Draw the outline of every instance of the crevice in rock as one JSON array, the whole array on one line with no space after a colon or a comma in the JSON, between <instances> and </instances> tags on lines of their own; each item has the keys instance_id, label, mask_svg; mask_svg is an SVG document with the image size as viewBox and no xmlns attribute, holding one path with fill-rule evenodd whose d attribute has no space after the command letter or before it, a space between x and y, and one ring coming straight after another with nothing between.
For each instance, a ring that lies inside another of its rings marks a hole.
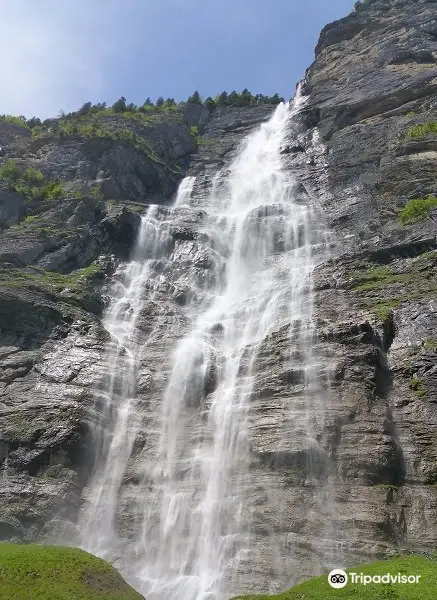
<instances>
[{"instance_id":1,"label":"crevice in rock","mask_svg":"<svg viewBox=\"0 0 437 600\"><path fill-rule=\"evenodd\" d=\"M384 483L389 483L393 485L400 486L404 485L406 481L406 465L404 453L399 438L391 409L387 406L386 417L384 423L384 430L386 434L390 436L391 440L392 458L389 470L387 474L387 479L390 481L384 481Z\"/></svg>"},{"instance_id":2,"label":"crevice in rock","mask_svg":"<svg viewBox=\"0 0 437 600\"><path fill-rule=\"evenodd\" d=\"M386 319L384 320L383 325L383 333L382 342L383 348L385 353L389 352L396 335L396 325L393 312L390 312ZM386 354L383 354L383 368L389 370Z\"/></svg>"},{"instance_id":3,"label":"crevice in rock","mask_svg":"<svg viewBox=\"0 0 437 600\"><path fill-rule=\"evenodd\" d=\"M354 255L353 259L367 259L372 262L384 265L388 264L398 258L415 258L427 252L437 249L437 237L428 237L417 240L413 240L403 243L371 250L366 249L364 252Z\"/></svg>"}]
</instances>

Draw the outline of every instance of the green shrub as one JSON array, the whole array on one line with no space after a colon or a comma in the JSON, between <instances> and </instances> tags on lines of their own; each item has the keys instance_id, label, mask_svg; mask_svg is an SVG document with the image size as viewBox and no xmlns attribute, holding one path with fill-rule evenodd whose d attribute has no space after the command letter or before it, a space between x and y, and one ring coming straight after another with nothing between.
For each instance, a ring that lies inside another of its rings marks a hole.
<instances>
[{"instance_id":1,"label":"green shrub","mask_svg":"<svg viewBox=\"0 0 437 600\"><path fill-rule=\"evenodd\" d=\"M437 351L437 339L428 339L424 341L423 346L426 350Z\"/></svg>"},{"instance_id":2,"label":"green shrub","mask_svg":"<svg viewBox=\"0 0 437 600\"><path fill-rule=\"evenodd\" d=\"M429 214L432 208L437 207L437 197L430 195L425 198L413 199L407 202L407 203L403 209L398 212L399 219L402 225L410 224L426 218Z\"/></svg>"},{"instance_id":3,"label":"green shrub","mask_svg":"<svg viewBox=\"0 0 437 600\"><path fill-rule=\"evenodd\" d=\"M22 179L31 185L39 185L43 184L44 180L44 176L42 172L32 167L28 167L30 168L26 168L22 174Z\"/></svg>"},{"instance_id":4,"label":"green shrub","mask_svg":"<svg viewBox=\"0 0 437 600\"><path fill-rule=\"evenodd\" d=\"M36 126L32 128L32 138L37 138L42 136L43 132L43 128L40 126Z\"/></svg>"},{"instance_id":5,"label":"green shrub","mask_svg":"<svg viewBox=\"0 0 437 600\"><path fill-rule=\"evenodd\" d=\"M414 377L410 379L409 384L410 389L419 397L423 397L426 395L427 391L424 383L423 380L417 377Z\"/></svg>"},{"instance_id":6,"label":"green shrub","mask_svg":"<svg viewBox=\"0 0 437 600\"><path fill-rule=\"evenodd\" d=\"M32 188L40 199L54 200L65 196L65 191L62 185L59 181L55 180L50 180L43 185L39 188Z\"/></svg>"},{"instance_id":7,"label":"green shrub","mask_svg":"<svg viewBox=\"0 0 437 600\"><path fill-rule=\"evenodd\" d=\"M9 189L23 195L29 201L53 200L67 195L62 185L58 180L45 178L42 172L32 167L25 168L21 167L12 159L7 159L4 164L0 166L0 183L4 185Z\"/></svg>"},{"instance_id":8,"label":"green shrub","mask_svg":"<svg viewBox=\"0 0 437 600\"><path fill-rule=\"evenodd\" d=\"M437 134L437 122L429 122L418 125L415 125L409 128L407 132L407 137L413 139L420 138L430 134Z\"/></svg>"},{"instance_id":9,"label":"green shrub","mask_svg":"<svg viewBox=\"0 0 437 600\"><path fill-rule=\"evenodd\" d=\"M91 189L90 193L91 197L101 200L105 197L104 196L101 184L96 184L91 187Z\"/></svg>"},{"instance_id":10,"label":"green shrub","mask_svg":"<svg viewBox=\"0 0 437 600\"><path fill-rule=\"evenodd\" d=\"M0 167L0 181L10 183L14 183L18 181L21 177L22 171L15 161L11 159L7 159Z\"/></svg>"},{"instance_id":11,"label":"green shrub","mask_svg":"<svg viewBox=\"0 0 437 600\"><path fill-rule=\"evenodd\" d=\"M16 116L8 114L2 114L4 115L0 115L0 122L7 123L20 126L26 128L26 129L30 129L29 125L28 125L25 117L23 116Z\"/></svg>"}]
</instances>

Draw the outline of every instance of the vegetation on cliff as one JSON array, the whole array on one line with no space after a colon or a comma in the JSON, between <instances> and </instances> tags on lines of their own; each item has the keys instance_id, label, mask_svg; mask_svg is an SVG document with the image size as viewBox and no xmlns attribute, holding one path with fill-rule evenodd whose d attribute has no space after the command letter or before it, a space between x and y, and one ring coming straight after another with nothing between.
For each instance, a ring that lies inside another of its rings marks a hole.
<instances>
[{"instance_id":1,"label":"vegetation on cliff","mask_svg":"<svg viewBox=\"0 0 437 600\"><path fill-rule=\"evenodd\" d=\"M52 200L66 196L63 186L58 180L46 178L42 172L32 167L25 168L18 165L15 160L7 159L0 167L0 185L3 185L12 191L19 193L25 197L28 202L43 200Z\"/></svg>"},{"instance_id":2,"label":"vegetation on cliff","mask_svg":"<svg viewBox=\"0 0 437 600\"><path fill-rule=\"evenodd\" d=\"M437 134L437 121L430 121L421 124L415 125L409 128L407 133L407 137L411 139L417 139L423 137L427 135Z\"/></svg>"},{"instance_id":3,"label":"vegetation on cliff","mask_svg":"<svg viewBox=\"0 0 437 600\"><path fill-rule=\"evenodd\" d=\"M68 548L55 546L33 545L0 544L0 600L141 600L142 596L126 583L121 576L113 567L103 560L76 548Z\"/></svg>"},{"instance_id":4,"label":"vegetation on cliff","mask_svg":"<svg viewBox=\"0 0 437 600\"><path fill-rule=\"evenodd\" d=\"M22 116L18 116L7 114L2 114L4 115L0 115L0 123L6 123L23 127L29 129L31 128L28 123L26 117Z\"/></svg>"},{"instance_id":5,"label":"vegetation on cliff","mask_svg":"<svg viewBox=\"0 0 437 600\"><path fill-rule=\"evenodd\" d=\"M68 113L60 112L59 117L42 120L36 117L26 119L26 117L7 114L0 115L0 122L17 125L32 130L32 137L38 137L45 133L52 133L57 132L68 135L74 133L79 134L84 132L79 130L77 121L84 117L97 119L116 115L125 119L133 119L144 124L156 122L161 120L170 114L181 116L180 107L185 104L198 104L213 109L218 106L236 106L240 107L261 104L278 104L285 100L276 93L271 96L260 94L253 94L245 88L241 93L234 90L229 93L224 91L213 98L209 97L203 99L197 90L184 102L176 103L174 98L168 98L158 97L155 104L149 97L141 104L128 103L124 97L119 98L111 107L104 102L93 104L89 102L84 103L79 110Z\"/></svg>"},{"instance_id":6,"label":"vegetation on cliff","mask_svg":"<svg viewBox=\"0 0 437 600\"><path fill-rule=\"evenodd\" d=\"M24 290L39 292L49 299L55 300L58 306L66 316L79 307L89 311L99 311L100 307L98 299L99 284L104 280L104 274L99 263L93 263L87 267L76 269L66 274L49 271L32 265L26 269L0 268L0 290L3 292L7 290L13 290L17 293Z\"/></svg>"},{"instance_id":7,"label":"vegetation on cliff","mask_svg":"<svg viewBox=\"0 0 437 600\"><path fill-rule=\"evenodd\" d=\"M430 195L425 198L411 199L413 200L408 201L404 208L399 213L399 218L402 225L410 224L419 221L428 217L432 209L437 207L437 196Z\"/></svg>"},{"instance_id":8,"label":"vegetation on cliff","mask_svg":"<svg viewBox=\"0 0 437 600\"><path fill-rule=\"evenodd\" d=\"M357 296L361 305L371 311L379 318L384 321L389 317L390 313L404 303L433 296L437 289L436 269L437 251L430 251L422 254L406 263L401 264L397 263L390 265L382 265L366 262L350 273L350 287Z\"/></svg>"}]
</instances>

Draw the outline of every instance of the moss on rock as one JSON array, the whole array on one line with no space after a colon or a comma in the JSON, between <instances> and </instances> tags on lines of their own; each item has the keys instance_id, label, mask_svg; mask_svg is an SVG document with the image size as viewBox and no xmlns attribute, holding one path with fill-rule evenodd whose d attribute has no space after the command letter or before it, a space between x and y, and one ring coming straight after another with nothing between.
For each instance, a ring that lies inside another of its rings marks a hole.
<instances>
[{"instance_id":1,"label":"moss on rock","mask_svg":"<svg viewBox=\"0 0 437 600\"><path fill-rule=\"evenodd\" d=\"M436 274L437 252L433 250L422 254L417 257L401 263L395 261L389 265L382 265L367 263L352 271L348 282L348 286L356 296L360 305L373 313L384 322L390 314L404 303L427 298L434 295L437 290L437 278Z\"/></svg>"}]
</instances>

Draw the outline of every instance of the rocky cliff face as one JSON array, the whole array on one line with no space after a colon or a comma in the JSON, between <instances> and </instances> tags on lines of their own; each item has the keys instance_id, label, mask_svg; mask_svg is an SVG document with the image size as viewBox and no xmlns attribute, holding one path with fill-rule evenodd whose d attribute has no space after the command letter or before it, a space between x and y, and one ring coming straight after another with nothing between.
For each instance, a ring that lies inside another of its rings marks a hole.
<instances>
[{"instance_id":1,"label":"rocky cliff face","mask_svg":"<svg viewBox=\"0 0 437 600\"><path fill-rule=\"evenodd\" d=\"M316 203L331 232L331 257L315 273L317 339L313 352L320 365L319 392L314 417L320 450L317 456L297 438L282 436L290 404L300 393L299 369L291 372L282 364L288 339L286 326L268 337L259 353L257 392L251 417L253 464L253 513L258 544L257 567L247 564L254 591L286 585L329 566L349 565L398 550L428 551L434 548L437 536L437 447L436 222L431 211L421 211L422 219L400 219L400 212L413 199L424 199L437 191L437 3L430 0L368 0L349 16L324 28L302 88L308 100L283 150L284 161L296 178L296 200ZM74 524L92 464L92 433L98 418L96 398L108 375L103 354L109 340L100 320L110 279L129 254L144 203L168 203L182 174L197 175L192 211L181 210L168 227L174 246L172 261L177 267L145 307L140 326L146 336L159 322L168 335L144 351L137 393L145 404L150 434L137 442L136 453L146 452L154 433L155 412L169 367L168 349L187 328L182 309L190 291L181 285L183 269L195 271L199 281L208 276L208 248L196 234L203 217L195 202L211 186L214 173L225 164L244 135L270 115L273 106L219 109L211 114L200 106L185 107L183 116L134 133L155 142L153 155L123 140L82 138L32 140L27 132L3 123L0 138L5 154L66 182L71 198L43 202L30 212L24 196L0 188L0 326L1 330L0 367L0 539L50 539L74 535ZM136 527L123 514L123 503L130 504L138 477L134 455L123 489L119 523L127 533ZM282 557L271 557L262 543L267 536L276 536ZM276 481L277 499L267 498L262 480ZM196 142L188 128L197 126L202 138ZM98 183L101 194L95 198L88 192Z\"/></svg>"},{"instance_id":2,"label":"rocky cliff face","mask_svg":"<svg viewBox=\"0 0 437 600\"><path fill-rule=\"evenodd\" d=\"M437 139L433 123L437 122L437 4L429 1L368 0L351 15L323 29L313 63L305 76L304 91L309 97L301 127L308 129L302 134L300 151L289 155L290 165L299 170L302 190L320 203L333 235L332 259L315 273L319 360L330 361L329 393L325 397L325 421L321 435L332 470L330 509L333 537L328 544L346 565L396 550L426 551L435 547L437 515L435 490L437 460L436 413L436 222L431 209L416 220L402 217L402 209L437 192L436 158ZM310 538L315 524L303 516L295 533L308 533L303 552L314 543Z\"/></svg>"}]
</instances>

